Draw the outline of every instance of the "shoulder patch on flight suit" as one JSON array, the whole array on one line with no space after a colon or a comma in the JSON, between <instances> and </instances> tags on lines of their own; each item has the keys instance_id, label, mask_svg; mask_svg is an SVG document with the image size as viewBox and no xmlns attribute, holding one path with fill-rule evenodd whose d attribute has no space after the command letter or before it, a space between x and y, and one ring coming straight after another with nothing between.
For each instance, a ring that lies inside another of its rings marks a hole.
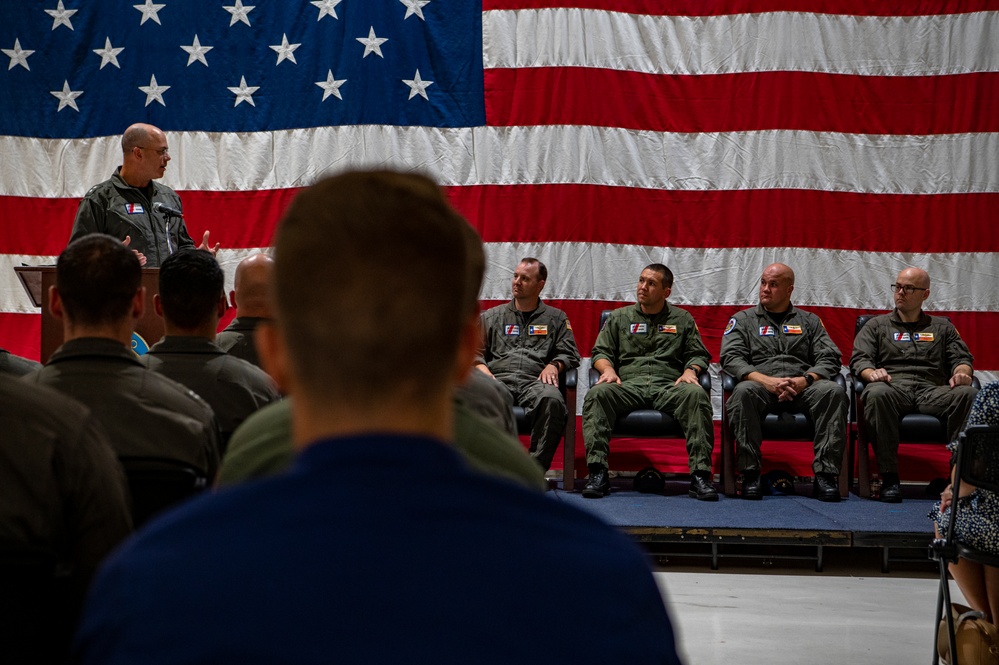
<instances>
[{"instance_id":1,"label":"shoulder patch on flight suit","mask_svg":"<svg viewBox=\"0 0 999 665\"><path fill-rule=\"evenodd\" d=\"M776 330L774 326L769 325L759 326L759 336L776 336Z\"/></svg>"},{"instance_id":2,"label":"shoulder patch on flight suit","mask_svg":"<svg viewBox=\"0 0 999 665\"><path fill-rule=\"evenodd\" d=\"M630 334L642 334L647 333L647 323L630 323Z\"/></svg>"},{"instance_id":3,"label":"shoulder patch on flight suit","mask_svg":"<svg viewBox=\"0 0 999 665\"><path fill-rule=\"evenodd\" d=\"M520 326L517 324L510 324L504 326L504 334L508 336L520 336Z\"/></svg>"},{"instance_id":4,"label":"shoulder patch on flight suit","mask_svg":"<svg viewBox=\"0 0 999 665\"><path fill-rule=\"evenodd\" d=\"M934 342L934 332L918 332L912 334L913 341L918 342Z\"/></svg>"},{"instance_id":5,"label":"shoulder patch on flight suit","mask_svg":"<svg viewBox=\"0 0 999 665\"><path fill-rule=\"evenodd\" d=\"M658 324L658 333L677 334L677 326L669 324Z\"/></svg>"},{"instance_id":6,"label":"shoulder patch on flight suit","mask_svg":"<svg viewBox=\"0 0 999 665\"><path fill-rule=\"evenodd\" d=\"M899 342L907 342L911 341L910 332L893 332L892 335L894 341Z\"/></svg>"},{"instance_id":7,"label":"shoulder patch on flight suit","mask_svg":"<svg viewBox=\"0 0 999 665\"><path fill-rule=\"evenodd\" d=\"M567 317L565 321L566 328L568 331L572 331L572 327Z\"/></svg>"},{"instance_id":8,"label":"shoulder patch on flight suit","mask_svg":"<svg viewBox=\"0 0 999 665\"><path fill-rule=\"evenodd\" d=\"M803 331L801 325L783 325L783 333L787 335L801 335Z\"/></svg>"},{"instance_id":9,"label":"shoulder patch on flight suit","mask_svg":"<svg viewBox=\"0 0 999 665\"><path fill-rule=\"evenodd\" d=\"M724 330L723 334L726 335L733 331L737 325L735 317L730 318L726 327Z\"/></svg>"},{"instance_id":10,"label":"shoulder patch on flight suit","mask_svg":"<svg viewBox=\"0 0 999 665\"><path fill-rule=\"evenodd\" d=\"M547 336L548 332L548 325L533 324L528 326L528 336Z\"/></svg>"}]
</instances>

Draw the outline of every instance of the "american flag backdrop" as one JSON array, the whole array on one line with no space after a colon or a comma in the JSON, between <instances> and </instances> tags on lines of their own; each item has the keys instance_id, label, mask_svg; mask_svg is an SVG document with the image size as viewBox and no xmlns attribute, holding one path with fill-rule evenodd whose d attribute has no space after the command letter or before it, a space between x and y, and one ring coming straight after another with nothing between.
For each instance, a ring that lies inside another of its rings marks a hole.
<instances>
[{"instance_id":1,"label":"american flag backdrop","mask_svg":"<svg viewBox=\"0 0 999 665\"><path fill-rule=\"evenodd\" d=\"M159 0L27 0L0 5L0 347L37 358L39 318L12 272L14 265L51 263L65 245L80 197L120 165L119 135L130 122L147 121L166 130L173 158L162 181L180 191L192 238L209 228L229 274L241 258L268 246L276 221L293 194L325 172L359 164L419 168L436 176L487 243L489 272L482 296L486 306L509 298L509 277L520 256L536 255L550 267L544 297L568 312L584 356L595 340L599 311L632 301L641 267L655 260L670 265L677 277L671 301L691 310L715 359L731 312L755 304L758 275L772 261L788 262L797 273L794 303L818 313L848 360L856 315L890 308L890 284L904 265L925 266L933 278L929 309L952 316L989 381L999 369L999 17L997 0L732 0Z\"/></svg>"}]
</instances>

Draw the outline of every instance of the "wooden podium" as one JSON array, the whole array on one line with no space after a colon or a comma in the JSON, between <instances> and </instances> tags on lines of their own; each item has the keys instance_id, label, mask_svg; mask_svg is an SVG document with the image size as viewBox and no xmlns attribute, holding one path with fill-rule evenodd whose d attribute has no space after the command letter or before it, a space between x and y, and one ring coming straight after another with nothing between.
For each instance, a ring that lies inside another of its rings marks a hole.
<instances>
[{"instance_id":1,"label":"wooden podium","mask_svg":"<svg viewBox=\"0 0 999 665\"><path fill-rule=\"evenodd\" d=\"M41 332L40 361L44 364L59 345L63 343L63 333L62 322L54 317L49 309L49 288L55 285L56 266L23 266L13 268L34 306L41 308ZM156 342L164 335L164 325L162 319L155 312L152 301L153 295L158 292L158 268L142 268L142 284L146 289L145 309L142 318L137 322L135 332L150 346Z\"/></svg>"}]
</instances>

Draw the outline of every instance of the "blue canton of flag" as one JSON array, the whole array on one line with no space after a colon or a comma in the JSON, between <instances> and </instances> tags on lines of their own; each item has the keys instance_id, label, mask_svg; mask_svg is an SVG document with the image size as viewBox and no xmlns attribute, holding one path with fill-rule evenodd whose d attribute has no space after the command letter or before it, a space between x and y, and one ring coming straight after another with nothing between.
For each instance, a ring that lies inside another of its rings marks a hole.
<instances>
[{"instance_id":1,"label":"blue canton of flag","mask_svg":"<svg viewBox=\"0 0 999 665\"><path fill-rule=\"evenodd\" d=\"M133 122L148 122L168 131L248 132L352 124L452 127L482 126L485 122L482 53L482 10L479 2L444 3L407 0L167 0L108 4L81 0L40 0L30 10L14 0L0 3L0 46L10 61L0 77L0 134L54 138L118 135Z\"/></svg>"}]
</instances>

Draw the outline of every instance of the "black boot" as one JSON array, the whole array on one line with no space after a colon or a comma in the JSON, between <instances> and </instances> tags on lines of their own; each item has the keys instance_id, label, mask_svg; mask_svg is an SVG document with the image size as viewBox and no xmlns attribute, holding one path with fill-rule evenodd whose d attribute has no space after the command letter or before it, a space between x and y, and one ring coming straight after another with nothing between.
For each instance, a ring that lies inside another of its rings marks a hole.
<instances>
[{"instance_id":1,"label":"black boot","mask_svg":"<svg viewBox=\"0 0 999 665\"><path fill-rule=\"evenodd\" d=\"M718 501L718 495L711 481L709 472L695 472L691 474L691 479L688 494L691 498L695 498L702 501Z\"/></svg>"},{"instance_id":2,"label":"black boot","mask_svg":"<svg viewBox=\"0 0 999 665\"><path fill-rule=\"evenodd\" d=\"M601 464L596 463L588 465L590 472L588 480L582 492L583 498L602 498L610 494L610 486L607 467Z\"/></svg>"},{"instance_id":3,"label":"black boot","mask_svg":"<svg viewBox=\"0 0 999 665\"><path fill-rule=\"evenodd\" d=\"M882 473L881 476L882 483L880 493L880 501L887 503L902 503L902 496L899 475L896 473Z\"/></svg>"},{"instance_id":4,"label":"black boot","mask_svg":"<svg viewBox=\"0 0 999 665\"><path fill-rule=\"evenodd\" d=\"M742 476L743 480L742 485L741 498L749 500L762 500L762 491L760 478L760 474L758 470L748 470L742 472Z\"/></svg>"},{"instance_id":5,"label":"black boot","mask_svg":"<svg viewBox=\"0 0 999 665\"><path fill-rule=\"evenodd\" d=\"M824 502L839 502L841 499L837 482L837 478L834 474L826 473L816 473L813 485L813 497Z\"/></svg>"}]
</instances>

